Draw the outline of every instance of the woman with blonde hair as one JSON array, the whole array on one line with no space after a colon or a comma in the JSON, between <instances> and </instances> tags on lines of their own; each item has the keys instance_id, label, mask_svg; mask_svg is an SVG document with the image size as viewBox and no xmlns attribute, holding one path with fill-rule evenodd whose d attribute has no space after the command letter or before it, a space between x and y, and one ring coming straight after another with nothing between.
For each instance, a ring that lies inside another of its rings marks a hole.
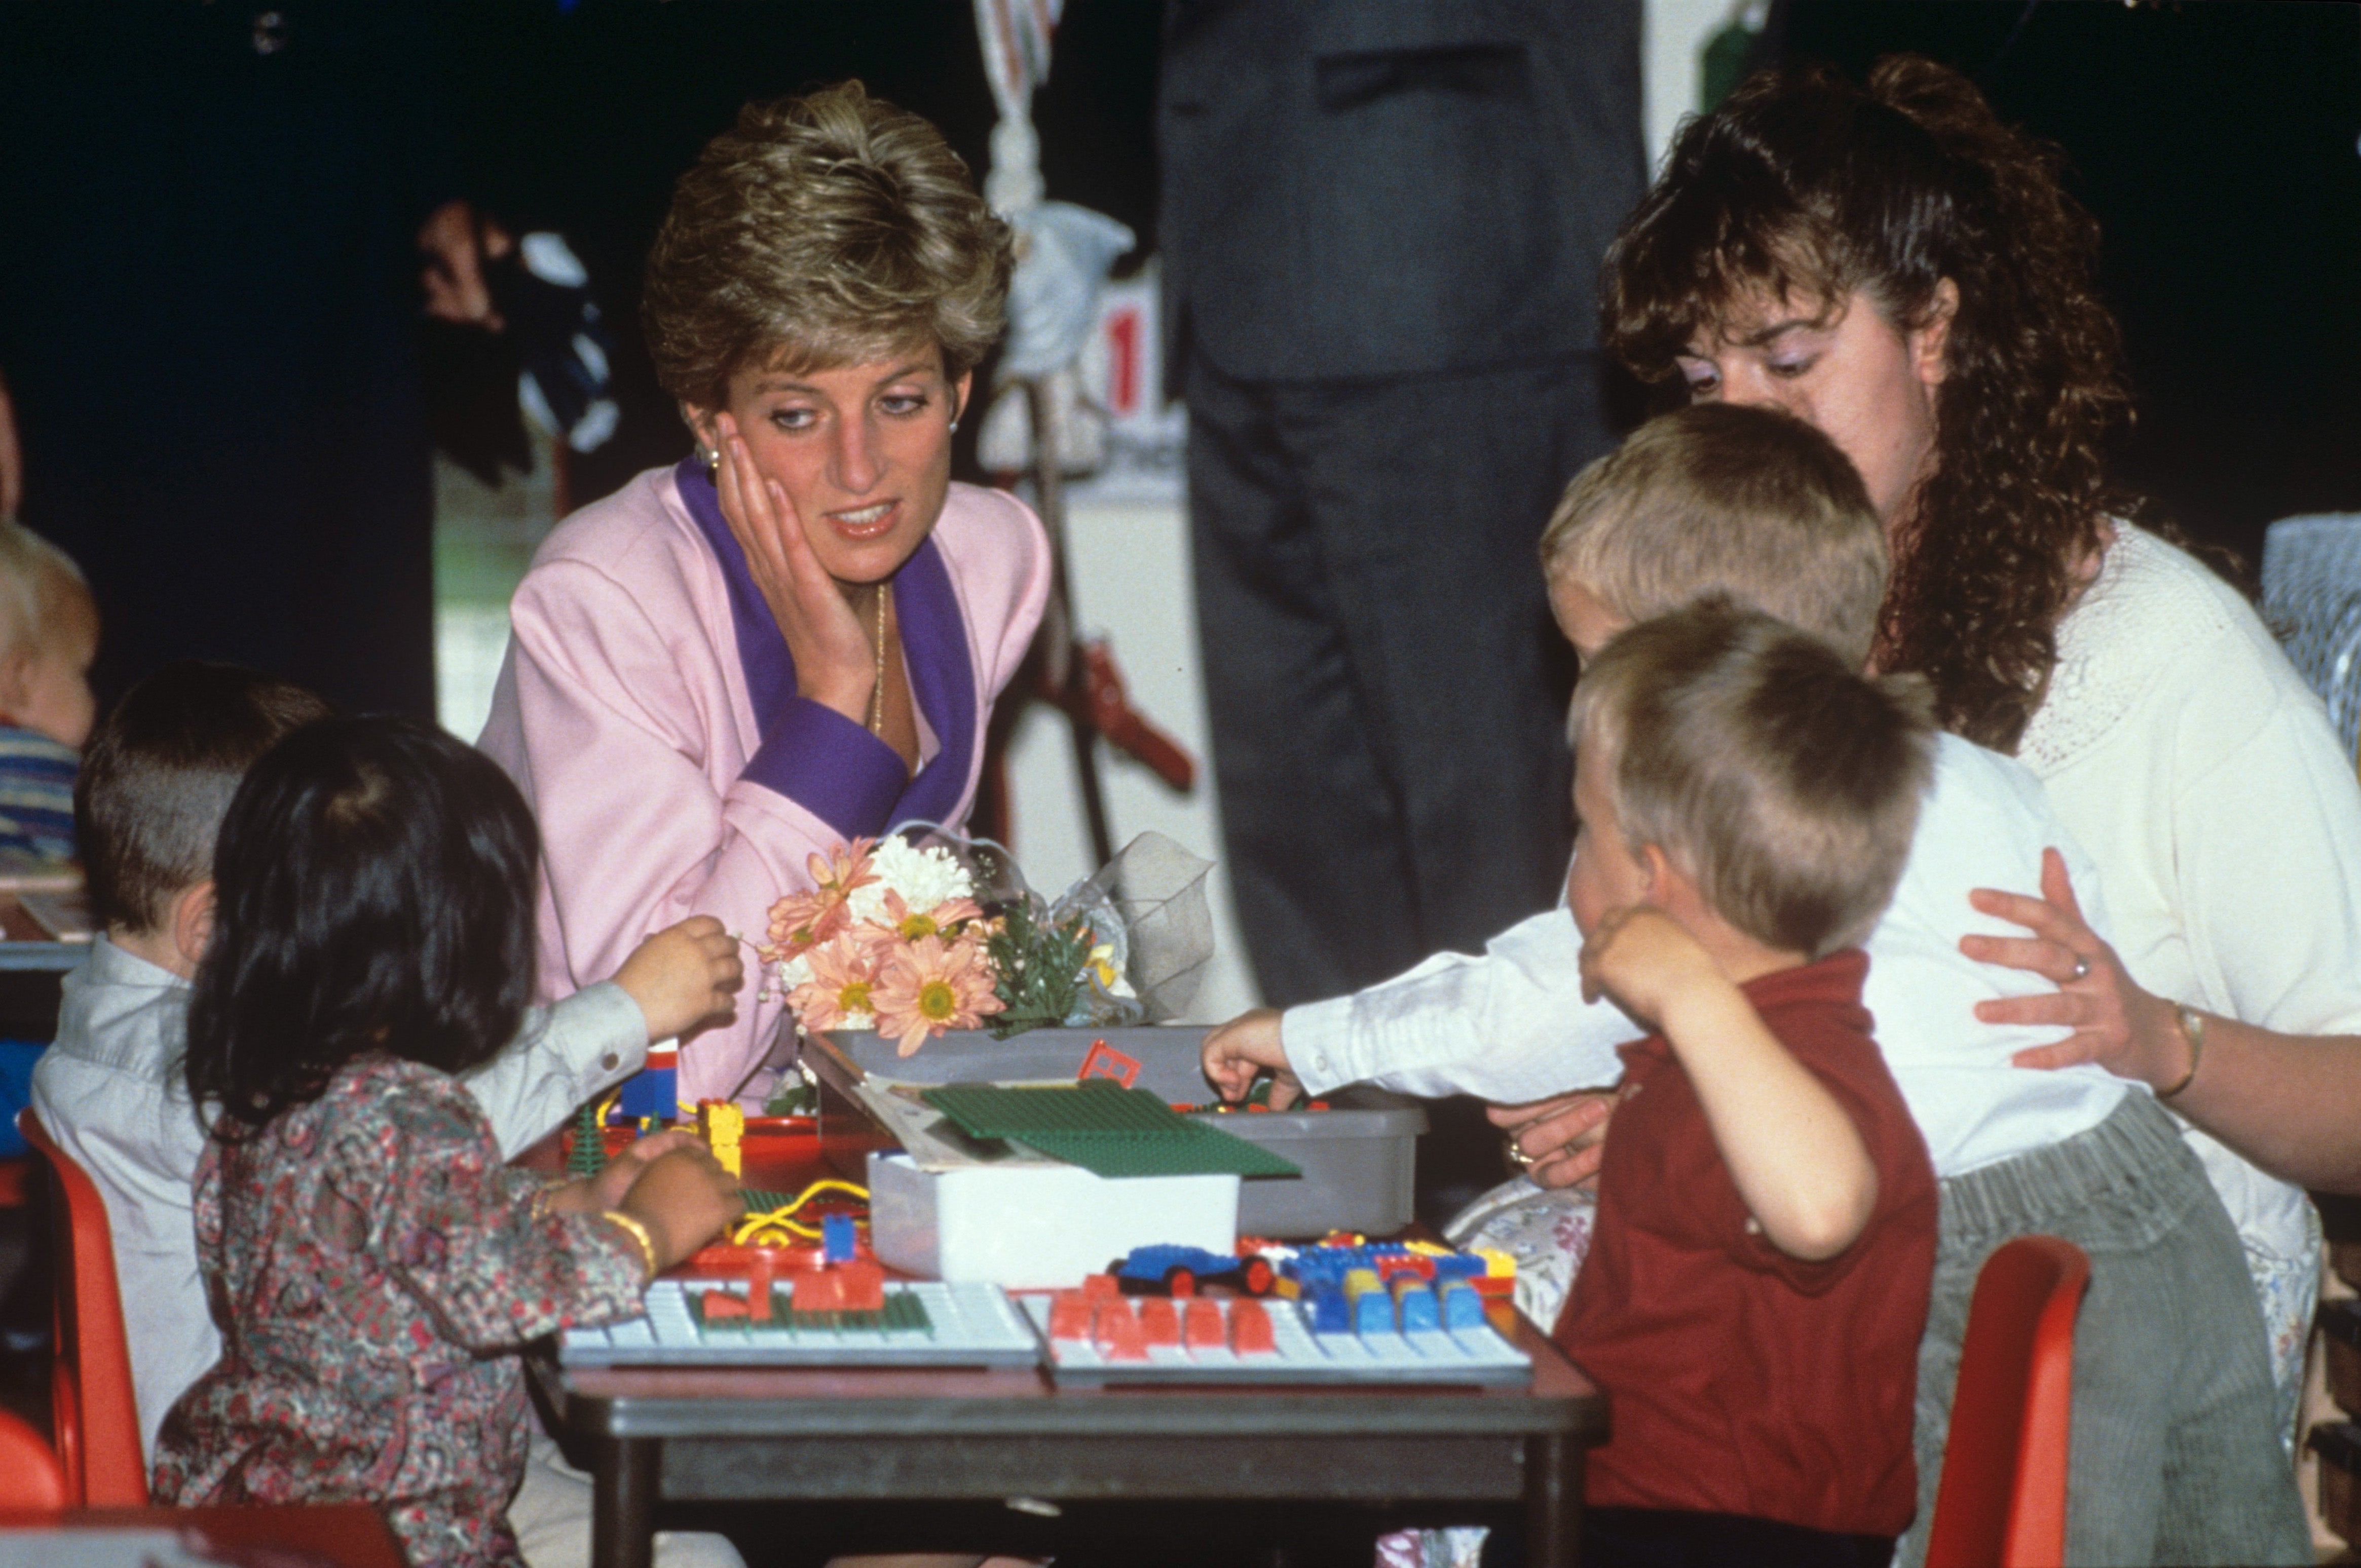
<instances>
[{"instance_id":1,"label":"woman with blonde hair","mask_svg":"<svg viewBox=\"0 0 2361 1568\"><path fill-rule=\"evenodd\" d=\"M560 994L607 972L649 932L699 912L758 940L774 899L810 884L809 856L909 820L961 825L974 797L991 707L1026 653L1050 581L1047 540L1034 514L1007 495L950 481L950 436L967 405L973 367L1002 329L1010 239L935 127L848 82L784 103L750 106L681 179L649 260L642 313L657 372L697 437L698 453L675 468L650 471L563 522L544 544L511 604L512 637L482 745L513 774L535 810L546 846L538 926L544 987ZM686 1043L678 1061L683 1101L746 1091L781 1005L750 980L733 1021Z\"/></svg>"}]
</instances>

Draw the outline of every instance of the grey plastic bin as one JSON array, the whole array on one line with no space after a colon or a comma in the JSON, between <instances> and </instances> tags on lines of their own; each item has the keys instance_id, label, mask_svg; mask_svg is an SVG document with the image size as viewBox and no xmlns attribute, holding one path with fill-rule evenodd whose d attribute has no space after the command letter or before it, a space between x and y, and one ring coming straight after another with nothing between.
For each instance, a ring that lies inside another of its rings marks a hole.
<instances>
[{"instance_id":1,"label":"grey plastic bin","mask_svg":"<svg viewBox=\"0 0 2361 1568\"><path fill-rule=\"evenodd\" d=\"M1238 1221L1241 1234L1284 1239L1315 1238L1335 1229L1391 1235L1412 1218L1415 1139L1428 1125L1416 1102L1357 1086L1326 1097L1331 1109L1321 1112L1206 1113L1200 1118L1275 1152L1301 1168L1301 1178L1256 1178L1243 1183ZM1071 1081L1093 1042L1100 1040L1142 1064L1136 1084L1175 1104L1205 1103L1216 1098L1199 1069L1199 1047L1207 1028L1197 1025L1101 1030L1039 1029L998 1041L983 1031L947 1033L906 1058L896 1056L895 1041L867 1031L831 1031L829 1041L863 1072L920 1084L979 1081Z\"/></svg>"}]
</instances>

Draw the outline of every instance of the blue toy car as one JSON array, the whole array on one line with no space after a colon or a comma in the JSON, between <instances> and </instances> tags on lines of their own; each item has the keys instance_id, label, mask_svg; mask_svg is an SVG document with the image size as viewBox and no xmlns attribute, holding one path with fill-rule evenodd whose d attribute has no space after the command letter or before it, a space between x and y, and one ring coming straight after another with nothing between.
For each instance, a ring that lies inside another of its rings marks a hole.
<instances>
[{"instance_id":1,"label":"blue toy car","mask_svg":"<svg viewBox=\"0 0 2361 1568\"><path fill-rule=\"evenodd\" d=\"M1115 1277L1124 1294L1193 1297L1202 1284L1220 1284L1257 1298L1270 1294L1277 1279L1268 1261L1258 1255L1244 1257L1180 1245L1154 1245L1137 1248L1126 1257L1111 1261L1106 1271Z\"/></svg>"}]
</instances>

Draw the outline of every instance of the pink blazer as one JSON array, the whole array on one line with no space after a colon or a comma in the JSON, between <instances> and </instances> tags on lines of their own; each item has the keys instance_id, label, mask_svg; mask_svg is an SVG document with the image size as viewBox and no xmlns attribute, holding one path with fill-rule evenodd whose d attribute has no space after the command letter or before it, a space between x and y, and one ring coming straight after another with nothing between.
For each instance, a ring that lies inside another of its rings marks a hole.
<instances>
[{"instance_id":1,"label":"pink blazer","mask_svg":"<svg viewBox=\"0 0 2361 1568\"><path fill-rule=\"evenodd\" d=\"M891 825L892 790L848 804L840 773L874 774L873 737L763 679L763 667L785 651L765 609L748 609L742 576L733 614L730 580L710 538L719 514L699 524L684 495L680 470L654 469L566 520L547 538L511 602L511 637L480 747L510 772L536 814L544 843L539 908L540 991L553 998L610 977L643 937L695 914L710 914L752 944L765 939L768 906L784 893L810 886L807 856ZM954 483L930 542L949 587L943 632L964 642L964 677L972 675L971 722L958 721L965 694L939 695L930 712L906 615L906 638L921 708L919 781L955 807L939 815L946 827L962 825L973 799L991 706L1021 662L1042 614L1051 575L1047 536L1031 510L1002 492ZM746 1080L768 1048L783 1000L757 997L762 980L750 945L736 1019L687 1041L679 1057L681 1099L727 1096ZM948 773L927 773L946 743L938 728L964 741L964 755L941 758ZM754 695L768 685L772 723L758 723ZM933 668L961 670L958 648L946 648ZM758 667L752 692L741 639ZM866 767L836 767L838 754Z\"/></svg>"}]
</instances>

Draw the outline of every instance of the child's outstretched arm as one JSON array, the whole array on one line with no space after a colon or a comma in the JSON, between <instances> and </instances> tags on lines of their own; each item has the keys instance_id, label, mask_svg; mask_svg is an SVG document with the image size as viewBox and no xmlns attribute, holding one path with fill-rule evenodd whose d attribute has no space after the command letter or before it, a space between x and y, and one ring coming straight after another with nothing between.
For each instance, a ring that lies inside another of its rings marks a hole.
<instances>
[{"instance_id":1,"label":"child's outstretched arm","mask_svg":"<svg viewBox=\"0 0 2361 1568\"><path fill-rule=\"evenodd\" d=\"M1582 972L1586 992L1609 993L1630 1013L1657 1022L1694 1086L1716 1145L1746 1206L1773 1246L1800 1260L1823 1261L1842 1253L1861 1234L1876 1207L1878 1175L1859 1130L1835 1097L1779 1042L1718 961L1671 917L1654 909L1632 906L1603 916L1584 945Z\"/></svg>"},{"instance_id":2,"label":"child's outstretched arm","mask_svg":"<svg viewBox=\"0 0 2361 1568\"><path fill-rule=\"evenodd\" d=\"M512 1157L551 1134L583 1102L642 1067L648 1044L681 1034L708 1017L727 1013L744 973L737 945L711 916L697 916L649 937L630 955L611 984L591 985L545 1008L533 1009L517 1040L489 1064L465 1076L465 1082L489 1119L504 1157Z\"/></svg>"},{"instance_id":3,"label":"child's outstretched arm","mask_svg":"<svg viewBox=\"0 0 2361 1568\"><path fill-rule=\"evenodd\" d=\"M1301 1093L1301 1084L1290 1066L1281 1035L1281 1014L1274 1008L1254 1009L1208 1033L1201 1047L1202 1071L1226 1102L1242 1100L1261 1070L1269 1069L1274 1077L1270 1100L1273 1110L1285 1110Z\"/></svg>"}]
</instances>

